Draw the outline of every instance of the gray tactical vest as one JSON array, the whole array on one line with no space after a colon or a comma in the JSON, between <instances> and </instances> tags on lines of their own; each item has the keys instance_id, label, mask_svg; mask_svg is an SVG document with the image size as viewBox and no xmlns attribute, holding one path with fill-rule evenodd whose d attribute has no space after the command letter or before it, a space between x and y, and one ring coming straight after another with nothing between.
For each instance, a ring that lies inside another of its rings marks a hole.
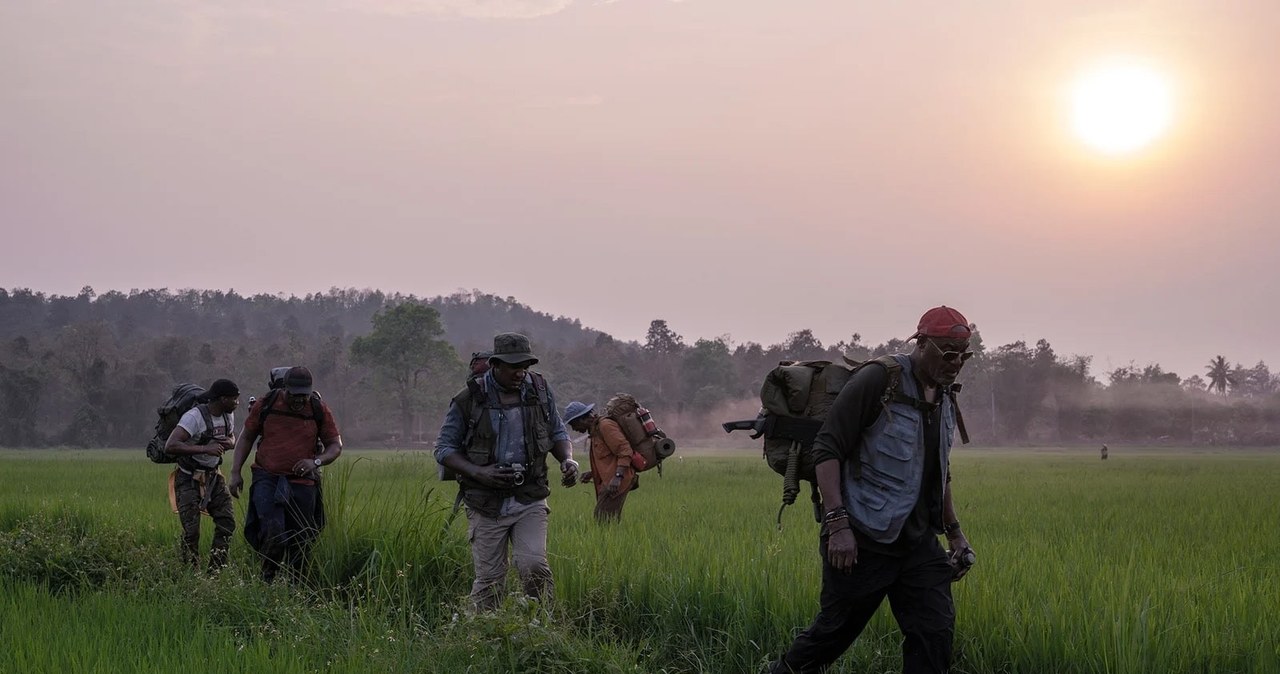
<instances>
[{"instance_id":1,"label":"gray tactical vest","mask_svg":"<svg viewBox=\"0 0 1280 674\"><path fill-rule=\"evenodd\" d=\"M876 542L887 544L895 541L919 499L926 452L924 445L924 413L914 405L898 400L887 402L873 425L863 432L858 461L846 461L844 466L843 497L852 522L861 532ZM940 433L939 462L939 494L944 493L950 454L957 423L952 397L939 389L937 401L941 408L942 429ZM922 399L920 385L914 376L910 358L906 354L893 355L902 367L901 393L918 400Z\"/></svg>"}]
</instances>

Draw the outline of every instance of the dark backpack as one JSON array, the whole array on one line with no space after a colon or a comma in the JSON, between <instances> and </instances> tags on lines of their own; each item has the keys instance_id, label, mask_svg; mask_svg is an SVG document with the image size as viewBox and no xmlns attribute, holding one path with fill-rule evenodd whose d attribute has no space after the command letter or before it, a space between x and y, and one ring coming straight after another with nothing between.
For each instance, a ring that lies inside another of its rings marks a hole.
<instances>
[{"instance_id":1,"label":"dark backpack","mask_svg":"<svg viewBox=\"0 0 1280 674\"><path fill-rule=\"evenodd\" d=\"M617 422L632 449L642 458L633 460L632 466L638 473L657 467L661 475L661 462L671 456L675 449L675 442L658 428L651 415L633 396L625 393L617 393L607 401L604 407L604 416Z\"/></svg>"},{"instance_id":2,"label":"dark backpack","mask_svg":"<svg viewBox=\"0 0 1280 674\"><path fill-rule=\"evenodd\" d=\"M164 448L169 437L183 415L193 407L205 402L206 390L198 385L189 383L175 385L167 401L157 408L158 419L156 423L154 435L146 446L146 455L152 462L163 464L176 462L178 457L165 453ZM206 429L211 429L213 424L207 409L202 407ZM209 438L200 439L196 438L194 444L204 444Z\"/></svg>"},{"instance_id":3,"label":"dark backpack","mask_svg":"<svg viewBox=\"0 0 1280 674\"><path fill-rule=\"evenodd\" d=\"M778 516L779 527L783 510L796 501L800 480L809 481L815 517L820 520L820 496L817 491L815 465L812 458L812 445L833 403L854 372L873 363L884 367L889 375L889 383L881 399L883 407L894 401L918 406L925 404L901 392L902 367L892 355L887 355L863 362L852 361L846 358L841 362L819 361L783 361L767 374L761 388L762 409L755 420L723 423L726 431L753 430L752 438L764 437L763 457L772 470L783 476L783 494ZM969 440L956 405L957 420L963 443ZM959 385L954 385L948 392L954 404Z\"/></svg>"}]
</instances>

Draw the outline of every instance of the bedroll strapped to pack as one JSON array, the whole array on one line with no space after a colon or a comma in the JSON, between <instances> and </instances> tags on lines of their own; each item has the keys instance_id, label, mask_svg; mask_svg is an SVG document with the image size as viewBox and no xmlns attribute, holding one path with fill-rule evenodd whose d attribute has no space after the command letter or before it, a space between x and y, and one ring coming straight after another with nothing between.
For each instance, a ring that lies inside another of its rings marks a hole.
<instances>
[{"instance_id":1,"label":"bedroll strapped to pack","mask_svg":"<svg viewBox=\"0 0 1280 674\"><path fill-rule=\"evenodd\" d=\"M604 408L604 416L617 422L628 442L634 450L632 466L636 472L642 472L657 467L661 475L661 462L675 453L675 442L659 429L650 412L642 406L631 394L617 393L606 402Z\"/></svg>"},{"instance_id":2,"label":"bedroll strapped to pack","mask_svg":"<svg viewBox=\"0 0 1280 674\"><path fill-rule=\"evenodd\" d=\"M205 401L206 390L197 384L183 383L174 386L167 401L157 408L158 418L153 436L146 447L146 455L153 463L175 463L178 457L165 453L164 448L170 435L184 414L193 407ZM211 428L212 424L208 417L209 412L205 411L206 421L206 428Z\"/></svg>"}]
</instances>

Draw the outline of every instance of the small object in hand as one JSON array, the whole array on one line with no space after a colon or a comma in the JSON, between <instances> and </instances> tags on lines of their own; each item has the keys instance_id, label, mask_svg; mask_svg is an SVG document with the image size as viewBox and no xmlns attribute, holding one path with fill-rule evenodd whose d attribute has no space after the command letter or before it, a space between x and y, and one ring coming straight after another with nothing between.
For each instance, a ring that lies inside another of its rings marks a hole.
<instances>
[{"instance_id":1,"label":"small object in hand","mask_svg":"<svg viewBox=\"0 0 1280 674\"><path fill-rule=\"evenodd\" d=\"M961 549L952 551L948 556L948 562L952 567L957 578L969 570L976 562L976 553L970 548L966 547Z\"/></svg>"}]
</instances>

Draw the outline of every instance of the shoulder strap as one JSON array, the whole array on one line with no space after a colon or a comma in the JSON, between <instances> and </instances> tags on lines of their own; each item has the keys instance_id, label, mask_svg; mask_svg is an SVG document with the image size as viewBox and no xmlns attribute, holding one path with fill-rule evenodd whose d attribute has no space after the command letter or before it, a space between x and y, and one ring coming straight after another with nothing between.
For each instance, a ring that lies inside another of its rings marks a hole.
<instances>
[{"instance_id":1,"label":"shoulder strap","mask_svg":"<svg viewBox=\"0 0 1280 674\"><path fill-rule=\"evenodd\" d=\"M273 414L298 418L307 418L301 414L274 409L276 403L280 396L282 389L272 389L263 400L259 415L260 435L265 435L267 417ZM311 417L317 426L317 438L319 438L326 417L320 395L313 391L310 397Z\"/></svg>"},{"instance_id":2,"label":"shoulder strap","mask_svg":"<svg viewBox=\"0 0 1280 674\"><path fill-rule=\"evenodd\" d=\"M325 419L324 407L320 396L317 392L313 392L310 397L312 413L317 429L317 438L319 438Z\"/></svg>"},{"instance_id":3,"label":"shoulder strap","mask_svg":"<svg viewBox=\"0 0 1280 674\"><path fill-rule=\"evenodd\" d=\"M966 429L961 411L958 402L957 394L960 389L960 384L954 384L948 389L947 394L951 400L955 416L958 429L960 433L962 444L968 444L970 439Z\"/></svg>"},{"instance_id":4,"label":"shoulder strap","mask_svg":"<svg viewBox=\"0 0 1280 674\"><path fill-rule=\"evenodd\" d=\"M201 434L199 441L194 444L206 444L213 436L213 420L207 404L201 403L195 406L201 416L204 423L205 430Z\"/></svg>"},{"instance_id":5,"label":"shoulder strap","mask_svg":"<svg viewBox=\"0 0 1280 674\"><path fill-rule=\"evenodd\" d=\"M265 423L267 418L279 395L281 389L271 389L263 399L259 414L259 428L260 435L265 433Z\"/></svg>"},{"instance_id":6,"label":"shoulder strap","mask_svg":"<svg viewBox=\"0 0 1280 674\"><path fill-rule=\"evenodd\" d=\"M543 407L543 413L545 418L550 421L551 408L546 380L544 376L537 372L529 371L529 375L534 385L535 390L538 403Z\"/></svg>"},{"instance_id":7,"label":"shoulder strap","mask_svg":"<svg viewBox=\"0 0 1280 674\"><path fill-rule=\"evenodd\" d=\"M459 406L464 415L465 429L463 440L463 447L469 446L482 414L488 407L488 398L483 381L483 375L477 375L466 378L466 388L454 397L453 402Z\"/></svg>"},{"instance_id":8,"label":"shoulder strap","mask_svg":"<svg viewBox=\"0 0 1280 674\"><path fill-rule=\"evenodd\" d=\"M910 406L921 412L930 413L936 409L937 404L924 401L910 396L902 392L901 388L902 376L902 366L892 355L884 355L862 364L859 368L875 362L886 368L889 376L889 381L884 394L881 399L882 405L887 409L889 403L898 403Z\"/></svg>"}]
</instances>

